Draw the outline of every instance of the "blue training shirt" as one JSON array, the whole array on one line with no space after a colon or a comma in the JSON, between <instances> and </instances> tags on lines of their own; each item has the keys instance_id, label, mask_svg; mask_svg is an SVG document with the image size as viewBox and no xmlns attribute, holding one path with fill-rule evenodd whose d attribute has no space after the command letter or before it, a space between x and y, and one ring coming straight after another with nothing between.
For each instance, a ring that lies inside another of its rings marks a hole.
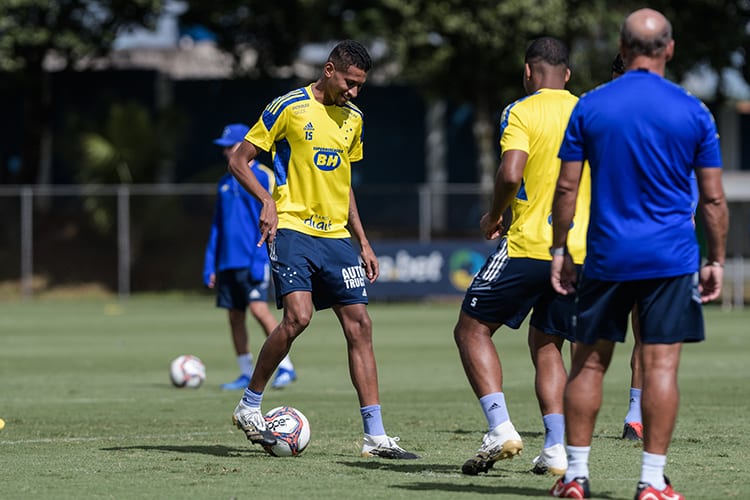
<instances>
[{"instance_id":1,"label":"blue training shirt","mask_svg":"<svg viewBox=\"0 0 750 500\"><path fill-rule=\"evenodd\" d=\"M254 280L261 281L266 277L266 266L269 260L265 244L258 248L257 244L261 237L258 221L262 205L256 198L246 191L232 175L227 173L219 180L213 220L205 253L203 275L204 284L208 284L210 275L228 269L249 269ZM261 168L259 162L253 161L249 166L262 186L268 190L269 186L269 176L266 170Z\"/></svg>"},{"instance_id":2,"label":"blue training shirt","mask_svg":"<svg viewBox=\"0 0 750 500\"><path fill-rule=\"evenodd\" d=\"M699 249L693 223L695 168L721 167L719 139L713 118L704 104L681 88L658 75L644 70L634 70L583 95L572 113L559 154L563 161L589 161L591 172L591 206L584 276L605 281L622 281L676 276L697 272L700 260Z\"/></svg>"}]
</instances>

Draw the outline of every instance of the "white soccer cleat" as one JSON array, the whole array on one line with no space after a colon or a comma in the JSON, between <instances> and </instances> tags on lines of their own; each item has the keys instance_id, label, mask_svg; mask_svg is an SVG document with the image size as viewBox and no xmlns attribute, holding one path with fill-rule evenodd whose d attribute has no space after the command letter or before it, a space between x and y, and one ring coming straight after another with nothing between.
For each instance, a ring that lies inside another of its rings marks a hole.
<instances>
[{"instance_id":1,"label":"white soccer cleat","mask_svg":"<svg viewBox=\"0 0 750 500\"><path fill-rule=\"evenodd\" d=\"M548 473L553 475L562 476L564 475L568 467L567 455L565 447L561 444L556 444L552 446L544 449L540 455L534 458L532 462L534 465L532 472L536 474L543 474Z\"/></svg>"},{"instance_id":2,"label":"white soccer cleat","mask_svg":"<svg viewBox=\"0 0 750 500\"><path fill-rule=\"evenodd\" d=\"M240 401L234 411L233 416L233 422L235 426L242 430L253 444L260 444L265 447L276 445L276 439L272 432L267 430L265 418L260 409L246 406Z\"/></svg>"},{"instance_id":3,"label":"white soccer cleat","mask_svg":"<svg viewBox=\"0 0 750 500\"><path fill-rule=\"evenodd\" d=\"M361 455L364 457L377 457L391 459L417 459L421 457L413 453L409 452L398 446L399 437L390 437L386 435L376 436L365 434Z\"/></svg>"},{"instance_id":4,"label":"white soccer cleat","mask_svg":"<svg viewBox=\"0 0 750 500\"><path fill-rule=\"evenodd\" d=\"M515 456L521 454L523 447L522 439L509 419L497 426L489 432L484 435L482 444L475 456L465 462L462 467L462 473L469 475L476 475L481 472L488 472L497 460L506 459L511 459Z\"/></svg>"}]
</instances>

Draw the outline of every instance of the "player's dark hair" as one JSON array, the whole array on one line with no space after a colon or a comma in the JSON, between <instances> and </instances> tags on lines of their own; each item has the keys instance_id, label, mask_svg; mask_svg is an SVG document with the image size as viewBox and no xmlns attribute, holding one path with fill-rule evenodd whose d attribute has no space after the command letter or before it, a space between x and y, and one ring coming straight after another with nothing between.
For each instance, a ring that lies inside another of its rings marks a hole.
<instances>
[{"instance_id":1,"label":"player's dark hair","mask_svg":"<svg viewBox=\"0 0 750 500\"><path fill-rule=\"evenodd\" d=\"M621 45L626 48L630 57L641 55L649 57L654 57L659 55L667 46L672 39L672 27L670 22L665 19L665 25L663 30L655 36L648 38L639 38L630 28L626 20L622 25L620 35Z\"/></svg>"},{"instance_id":2,"label":"player's dark hair","mask_svg":"<svg viewBox=\"0 0 750 500\"><path fill-rule=\"evenodd\" d=\"M569 51L565 44L561 41L552 37L542 37L532 41L527 49L525 57L525 62L531 64L539 62L544 62L553 66L564 65L567 67L569 66Z\"/></svg>"},{"instance_id":3,"label":"player's dark hair","mask_svg":"<svg viewBox=\"0 0 750 500\"><path fill-rule=\"evenodd\" d=\"M611 71L613 74L622 75L625 73L625 67L624 62L619 52L615 57L612 63L611 67Z\"/></svg>"},{"instance_id":4,"label":"player's dark hair","mask_svg":"<svg viewBox=\"0 0 750 500\"><path fill-rule=\"evenodd\" d=\"M328 61L332 62L337 70L341 71L345 71L352 65L366 72L370 70L372 66L372 60L366 48L359 42L352 40L344 40L335 46L328 57Z\"/></svg>"}]
</instances>

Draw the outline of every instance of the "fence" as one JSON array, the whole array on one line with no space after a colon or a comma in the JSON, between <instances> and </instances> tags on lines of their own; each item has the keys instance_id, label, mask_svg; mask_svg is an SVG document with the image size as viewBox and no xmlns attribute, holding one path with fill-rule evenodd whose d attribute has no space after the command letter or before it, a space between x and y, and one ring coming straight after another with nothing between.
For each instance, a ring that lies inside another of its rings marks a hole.
<instances>
[{"instance_id":1,"label":"fence","mask_svg":"<svg viewBox=\"0 0 750 500\"><path fill-rule=\"evenodd\" d=\"M84 185L0 186L0 258L4 264L0 270L0 282L20 282L20 295L25 298L46 287L98 282L124 300L134 291L190 290L200 288L203 252L211 221L216 186L212 184L150 184L146 185ZM490 191L475 184L422 185L355 187L360 213L371 241L411 241L424 245L433 242L458 241L474 242L479 239L478 222L488 203ZM742 307L745 301L745 285L750 269L745 261L750 255L750 174L726 172L725 189L730 202L731 224L728 242L724 306Z\"/></svg>"}]
</instances>

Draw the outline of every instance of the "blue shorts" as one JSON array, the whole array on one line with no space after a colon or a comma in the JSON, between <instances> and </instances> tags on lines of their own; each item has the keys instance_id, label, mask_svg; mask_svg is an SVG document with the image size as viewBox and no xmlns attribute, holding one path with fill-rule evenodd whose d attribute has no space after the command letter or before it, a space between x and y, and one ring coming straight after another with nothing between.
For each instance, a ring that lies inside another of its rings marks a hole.
<instances>
[{"instance_id":1,"label":"blue shorts","mask_svg":"<svg viewBox=\"0 0 750 500\"><path fill-rule=\"evenodd\" d=\"M274 242L269 245L269 251L276 294L277 308L283 307L282 298L287 294L297 291L308 291L312 293L313 304L316 310L325 309L337 304L368 304L366 285L368 281L358 256L349 239L345 238L340 239L315 237L289 229L278 229Z\"/></svg>"},{"instance_id":2,"label":"blue shorts","mask_svg":"<svg viewBox=\"0 0 750 500\"><path fill-rule=\"evenodd\" d=\"M536 259L524 258L510 258L507 253L507 239L503 238L493 254L489 256L483 266L474 278L464 297L462 310L471 317L490 324L504 324L514 329L518 329L533 308L530 324L545 333L573 340L572 331L572 321L574 313L574 297L556 294L550 283L550 262Z\"/></svg>"},{"instance_id":3,"label":"blue shorts","mask_svg":"<svg viewBox=\"0 0 750 500\"><path fill-rule=\"evenodd\" d=\"M575 326L575 335L578 341L587 344L592 344L601 339L617 342L624 342L626 334L629 314L634 304L638 306L638 315L642 342L648 344L670 344L684 342L697 342L705 339L701 300L698 288L698 273L674 277L618 282L602 281L582 278L578 284Z\"/></svg>"},{"instance_id":4,"label":"blue shorts","mask_svg":"<svg viewBox=\"0 0 750 500\"><path fill-rule=\"evenodd\" d=\"M216 306L222 308L240 310L245 310L250 302L255 301L266 301L268 297L268 293L269 281L268 272L265 273L265 279L259 281L253 280L251 274L248 269L229 269L227 270L219 271L217 278L217 299Z\"/></svg>"}]
</instances>

